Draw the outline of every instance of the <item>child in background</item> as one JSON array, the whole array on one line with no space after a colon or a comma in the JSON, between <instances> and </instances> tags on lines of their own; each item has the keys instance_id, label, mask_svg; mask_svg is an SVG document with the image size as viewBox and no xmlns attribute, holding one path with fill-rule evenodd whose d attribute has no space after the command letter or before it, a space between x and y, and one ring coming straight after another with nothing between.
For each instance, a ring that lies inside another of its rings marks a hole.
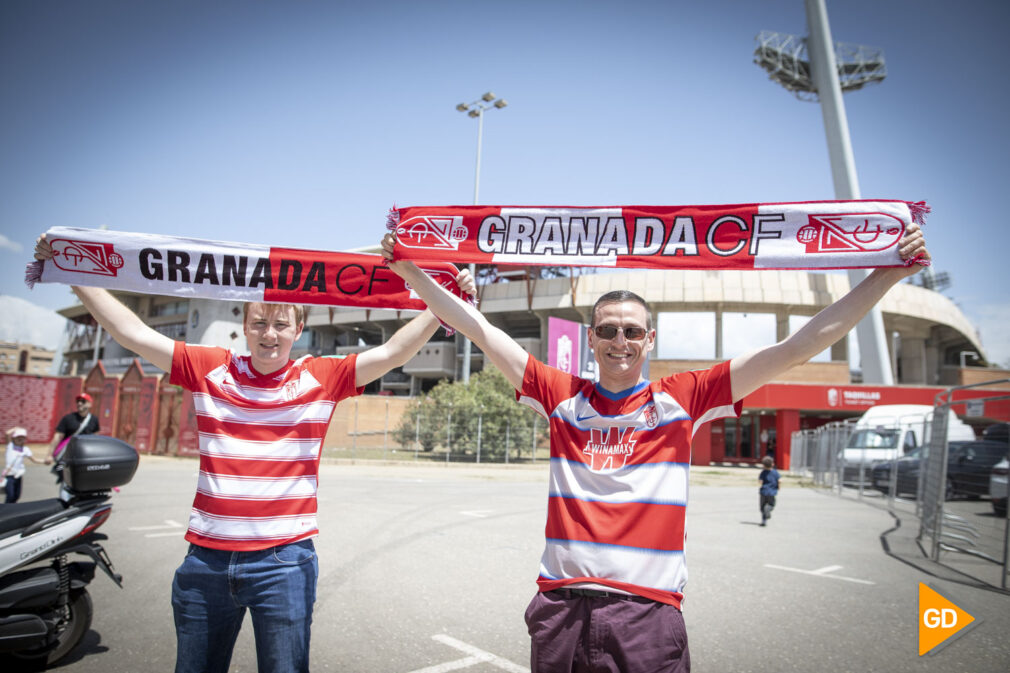
<instances>
[{"instance_id":1,"label":"child in background","mask_svg":"<svg viewBox=\"0 0 1010 673\"><path fill-rule=\"evenodd\" d=\"M763 469L758 477L761 483L759 491L760 501L760 508L762 519L761 526L765 526L768 519L770 519L772 511L775 506L775 501L779 486L779 473L774 468L774 462L771 456L766 456L762 461Z\"/></svg>"},{"instance_id":2,"label":"child in background","mask_svg":"<svg viewBox=\"0 0 1010 673\"><path fill-rule=\"evenodd\" d=\"M27 458L33 462L40 464L44 462L33 457L31 449L25 446L27 434L25 428L15 427L7 430L8 440L5 465L2 473L6 496L5 503L16 503L21 496L22 478L25 472L24 459Z\"/></svg>"}]
</instances>

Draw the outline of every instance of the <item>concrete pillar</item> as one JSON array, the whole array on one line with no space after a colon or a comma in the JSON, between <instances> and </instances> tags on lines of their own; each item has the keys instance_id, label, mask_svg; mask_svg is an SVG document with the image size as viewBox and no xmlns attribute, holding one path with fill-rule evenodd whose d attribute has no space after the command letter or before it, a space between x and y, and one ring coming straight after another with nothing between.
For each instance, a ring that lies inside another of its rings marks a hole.
<instances>
[{"instance_id":1,"label":"concrete pillar","mask_svg":"<svg viewBox=\"0 0 1010 673\"><path fill-rule=\"evenodd\" d=\"M942 360L938 342L932 339L928 339L924 341L924 359L925 381L926 385L937 385L940 381L940 368Z\"/></svg>"},{"instance_id":2,"label":"concrete pillar","mask_svg":"<svg viewBox=\"0 0 1010 673\"><path fill-rule=\"evenodd\" d=\"M790 335L789 323L789 316L788 312L779 311L775 313L776 319L776 337L775 335L776 342L780 342Z\"/></svg>"},{"instance_id":3,"label":"concrete pillar","mask_svg":"<svg viewBox=\"0 0 1010 673\"><path fill-rule=\"evenodd\" d=\"M899 383L906 384L916 384L927 385L927 348L925 339L906 336L900 341L900 348L898 356L901 364L900 369L902 375Z\"/></svg>"},{"instance_id":4,"label":"concrete pillar","mask_svg":"<svg viewBox=\"0 0 1010 673\"><path fill-rule=\"evenodd\" d=\"M540 311L535 312L540 324L540 352L536 357L542 362L547 362L549 354L549 327L548 323L549 315Z\"/></svg>"},{"instance_id":5,"label":"concrete pillar","mask_svg":"<svg viewBox=\"0 0 1010 673\"><path fill-rule=\"evenodd\" d=\"M848 334L831 346L831 361L848 361ZM850 362L849 367L850 372L852 367Z\"/></svg>"},{"instance_id":6,"label":"concrete pillar","mask_svg":"<svg viewBox=\"0 0 1010 673\"><path fill-rule=\"evenodd\" d=\"M723 360L723 354L722 315L722 307L717 307L714 312L715 316L715 360Z\"/></svg>"}]
</instances>

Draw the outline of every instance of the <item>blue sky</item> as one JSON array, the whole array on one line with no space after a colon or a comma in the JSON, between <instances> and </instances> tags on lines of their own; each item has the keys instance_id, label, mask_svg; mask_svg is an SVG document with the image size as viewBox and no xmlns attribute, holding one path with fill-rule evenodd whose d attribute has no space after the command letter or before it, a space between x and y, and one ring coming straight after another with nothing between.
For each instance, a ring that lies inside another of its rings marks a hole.
<instances>
[{"instance_id":1,"label":"blue sky","mask_svg":"<svg viewBox=\"0 0 1010 673\"><path fill-rule=\"evenodd\" d=\"M480 196L483 203L536 205L689 204L834 198L820 108L777 87L752 61L756 33L764 29L806 35L803 0L732 0L640 2L339 2L53 1L5 0L0 8L0 292L52 309L72 303L64 287L23 288L23 268L37 234L52 225L100 227L289 246L348 249L377 243L388 206L471 203L477 123L453 108L491 89L510 104L486 114ZM1010 6L999 1L827 0L834 39L884 48L889 78L844 97L863 197L927 200L934 209L926 230L937 268L953 275L950 295L979 327L992 361L1010 362L1007 286L1010 228L999 220L1007 189L1008 25Z\"/></svg>"}]
</instances>

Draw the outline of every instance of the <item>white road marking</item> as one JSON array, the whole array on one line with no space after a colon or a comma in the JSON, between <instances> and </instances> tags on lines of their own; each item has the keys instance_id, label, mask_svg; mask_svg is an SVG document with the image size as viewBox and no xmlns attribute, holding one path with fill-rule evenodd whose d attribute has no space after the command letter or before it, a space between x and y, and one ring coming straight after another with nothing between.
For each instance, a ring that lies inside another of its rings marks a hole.
<instances>
[{"instance_id":1,"label":"white road marking","mask_svg":"<svg viewBox=\"0 0 1010 673\"><path fill-rule=\"evenodd\" d=\"M177 528L181 526L181 524L173 520L165 520L164 525L131 527L127 530L135 531L156 530L163 530L167 528Z\"/></svg>"},{"instance_id":2,"label":"white road marking","mask_svg":"<svg viewBox=\"0 0 1010 673\"><path fill-rule=\"evenodd\" d=\"M469 667L481 662L482 660L476 657L467 657L462 659L416 670L409 673L443 673Z\"/></svg>"},{"instance_id":3,"label":"white road marking","mask_svg":"<svg viewBox=\"0 0 1010 673\"><path fill-rule=\"evenodd\" d=\"M169 528L171 532L151 533L147 534L143 537L150 538L177 536L185 533L185 526L173 520L165 520L165 525L131 527L127 530L136 531L164 531Z\"/></svg>"},{"instance_id":4,"label":"white road marking","mask_svg":"<svg viewBox=\"0 0 1010 673\"><path fill-rule=\"evenodd\" d=\"M832 566L828 566L817 570L810 571L811 574L818 575L822 575L830 573L840 569L844 566L836 565Z\"/></svg>"},{"instance_id":5,"label":"white road marking","mask_svg":"<svg viewBox=\"0 0 1010 673\"><path fill-rule=\"evenodd\" d=\"M764 564L765 567L821 577L868 585L875 585L875 582L842 576L829 574L842 568L842 566L829 566L816 570L806 570L770 564Z\"/></svg>"},{"instance_id":6,"label":"white road marking","mask_svg":"<svg viewBox=\"0 0 1010 673\"><path fill-rule=\"evenodd\" d=\"M432 635L432 639L469 655L461 659L414 670L409 673L443 673L469 667L481 663L488 663L495 667L510 673L530 673L530 669L517 665L510 661L444 634Z\"/></svg>"}]
</instances>

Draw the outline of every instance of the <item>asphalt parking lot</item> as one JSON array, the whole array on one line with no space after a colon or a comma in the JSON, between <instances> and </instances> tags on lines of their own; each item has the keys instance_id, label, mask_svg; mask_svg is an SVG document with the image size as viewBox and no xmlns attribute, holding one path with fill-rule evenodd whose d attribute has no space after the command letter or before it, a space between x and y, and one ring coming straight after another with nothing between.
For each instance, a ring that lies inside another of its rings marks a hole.
<instances>
[{"instance_id":1,"label":"asphalt parking lot","mask_svg":"<svg viewBox=\"0 0 1010 673\"><path fill-rule=\"evenodd\" d=\"M894 531L895 519L880 507L802 487L787 479L773 518L766 529L758 526L756 470L745 468L693 469L688 526L689 581L685 606L694 672L880 671L1004 672L1010 668L1010 596L931 574L885 552L880 535L888 530L893 548L908 531ZM522 615L533 593L543 538L547 481L546 466L365 465L323 464L320 476L320 577L313 633L312 670L375 673L438 673L452 669L480 673L528 670L528 641ZM125 582L122 590L100 574L91 585L96 617L83 645L58 670L70 673L125 673L173 670L175 649L169 593L172 575L187 547L182 537L197 476L195 460L144 457L135 479L114 496L115 511L102 530L110 537L105 546ZM925 582L977 618L977 625L933 656L917 656L918 582ZM247 621L236 647L232 669L235 673L256 671L251 628ZM27 474L24 499L54 496L48 473L33 465Z\"/></svg>"}]
</instances>

